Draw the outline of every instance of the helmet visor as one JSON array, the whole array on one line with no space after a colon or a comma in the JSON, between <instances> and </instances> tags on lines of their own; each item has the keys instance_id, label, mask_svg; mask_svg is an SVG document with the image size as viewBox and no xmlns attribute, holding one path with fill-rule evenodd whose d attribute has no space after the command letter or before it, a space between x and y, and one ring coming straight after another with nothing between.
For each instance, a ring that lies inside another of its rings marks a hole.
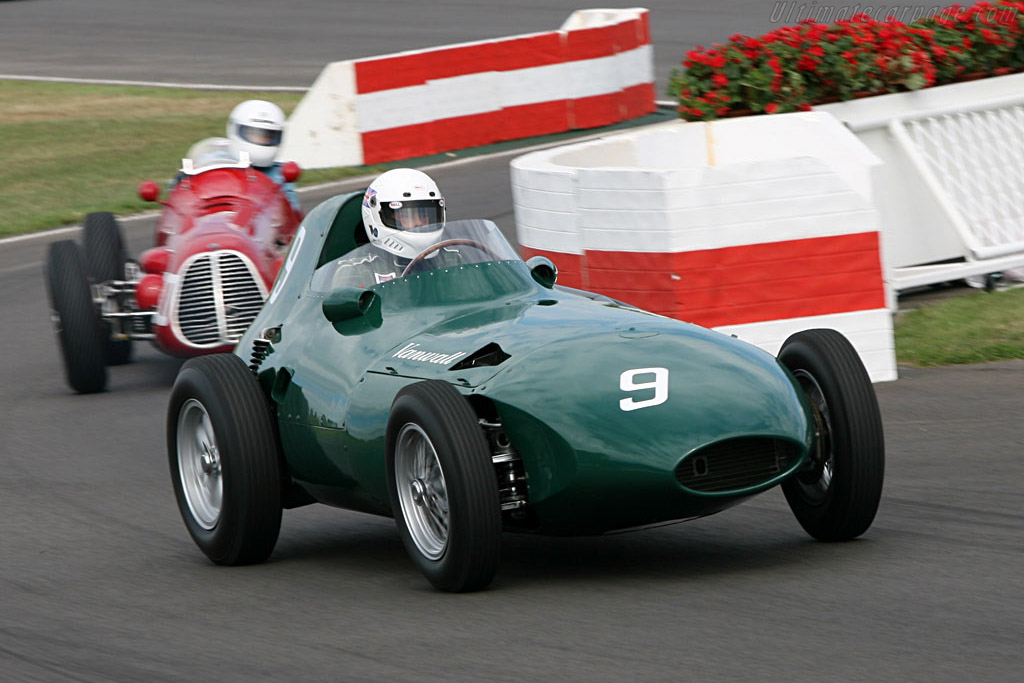
<instances>
[{"instance_id":1,"label":"helmet visor","mask_svg":"<svg viewBox=\"0 0 1024 683\"><path fill-rule=\"evenodd\" d=\"M279 145L282 137L282 131L263 128L255 126L240 124L238 127L238 133L241 138L249 143L262 146L275 146Z\"/></svg>"},{"instance_id":2,"label":"helmet visor","mask_svg":"<svg viewBox=\"0 0 1024 683\"><path fill-rule=\"evenodd\" d=\"M414 200L405 202L395 201L382 203L380 209L380 216L384 225L391 228L411 232L429 232L435 230L444 220L444 212L442 200Z\"/></svg>"}]
</instances>

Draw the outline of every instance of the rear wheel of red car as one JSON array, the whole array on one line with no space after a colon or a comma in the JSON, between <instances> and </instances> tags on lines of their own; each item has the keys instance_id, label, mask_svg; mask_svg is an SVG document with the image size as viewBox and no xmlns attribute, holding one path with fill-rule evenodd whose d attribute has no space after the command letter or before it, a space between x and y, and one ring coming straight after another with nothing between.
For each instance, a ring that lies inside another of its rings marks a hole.
<instances>
[{"instance_id":1,"label":"rear wheel of red car","mask_svg":"<svg viewBox=\"0 0 1024 683\"><path fill-rule=\"evenodd\" d=\"M814 538L825 541L841 541L858 537L870 527L879 505L884 475L884 441L881 418L873 386L855 349L845 337L835 330L813 329L796 333L787 339L777 357L794 375L808 398L814 416L817 434L808 467L785 482L782 487L789 505L803 528Z\"/></svg>"},{"instance_id":2,"label":"rear wheel of red car","mask_svg":"<svg viewBox=\"0 0 1024 683\"><path fill-rule=\"evenodd\" d=\"M173 387L167 415L168 456L175 496L186 527L195 542L212 562L224 565L237 565L263 562L271 554L278 538L282 516L281 483L282 472L271 415L266 399L257 381L241 359L231 354L218 354L190 359L181 369Z\"/></svg>"},{"instance_id":3,"label":"rear wheel of red car","mask_svg":"<svg viewBox=\"0 0 1024 683\"><path fill-rule=\"evenodd\" d=\"M89 278L93 284L125 279L126 252L121 231L114 214L107 212L95 212L87 215L83 227L83 237L85 256ZM110 323L103 322L107 330L106 343L106 360L108 365L120 365L130 362L132 353L132 339L113 339L110 334Z\"/></svg>"},{"instance_id":4,"label":"rear wheel of red car","mask_svg":"<svg viewBox=\"0 0 1024 683\"><path fill-rule=\"evenodd\" d=\"M106 388L107 376L104 354L104 330L93 302L90 285L86 277L79 246L70 239L53 243L49 246L46 270L49 298L68 383L77 393L93 393L102 391Z\"/></svg>"},{"instance_id":5,"label":"rear wheel of red car","mask_svg":"<svg viewBox=\"0 0 1024 683\"><path fill-rule=\"evenodd\" d=\"M395 398L387 426L387 472L391 505L403 543L414 563L437 590L464 592L483 589L493 580L499 561L502 526L499 496L495 472L485 437L470 405L454 387L443 381L424 381L404 387Z\"/></svg>"}]
</instances>

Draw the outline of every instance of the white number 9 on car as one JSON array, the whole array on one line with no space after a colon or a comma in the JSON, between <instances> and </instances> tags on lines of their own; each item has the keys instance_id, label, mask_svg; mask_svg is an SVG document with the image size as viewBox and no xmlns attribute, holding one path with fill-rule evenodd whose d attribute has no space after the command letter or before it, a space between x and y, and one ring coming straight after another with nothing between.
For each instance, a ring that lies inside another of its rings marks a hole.
<instances>
[{"instance_id":1,"label":"white number 9 on car","mask_svg":"<svg viewBox=\"0 0 1024 683\"><path fill-rule=\"evenodd\" d=\"M620 409L624 411L630 411L655 406L665 402L668 397L668 369L659 367L626 370L620 374L620 390L627 392L650 390L654 391L653 397L640 400L630 397L621 399L619 403Z\"/></svg>"}]
</instances>

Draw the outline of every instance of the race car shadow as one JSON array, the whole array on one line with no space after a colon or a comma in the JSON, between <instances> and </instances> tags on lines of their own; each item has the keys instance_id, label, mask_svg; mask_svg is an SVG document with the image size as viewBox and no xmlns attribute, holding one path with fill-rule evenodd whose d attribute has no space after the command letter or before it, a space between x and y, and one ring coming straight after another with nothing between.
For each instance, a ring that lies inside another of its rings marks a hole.
<instances>
[{"instance_id":1,"label":"race car shadow","mask_svg":"<svg viewBox=\"0 0 1024 683\"><path fill-rule=\"evenodd\" d=\"M757 504L699 520L631 532L583 537L555 537L507 533L502 538L502 558L492 589L530 588L554 583L579 584L630 581L677 583L726 575L773 574L794 566L833 561L836 556L859 555L872 546L869 542L819 544L805 534L788 509L780 491L767 492ZM285 512L281 535L269 563L287 565L290 571L309 572L320 577L334 573L343 575L346 581L395 581L416 590L423 579L410 563L391 519L316 506Z\"/></svg>"},{"instance_id":2,"label":"race car shadow","mask_svg":"<svg viewBox=\"0 0 1024 683\"><path fill-rule=\"evenodd\" d=\"M504 586L532 584L538 582L620 579L627 578L673 582L706 576L764 571L806 561L816 546L791 519L792 526L779 525L773 530L766 525L756 530L736 519L723 520L711 526L710 520L699 520L662 527L626 533L574 538L528 537L506 534L502 550L502 564L496 582Z\"/></svg>"}]
</instances>

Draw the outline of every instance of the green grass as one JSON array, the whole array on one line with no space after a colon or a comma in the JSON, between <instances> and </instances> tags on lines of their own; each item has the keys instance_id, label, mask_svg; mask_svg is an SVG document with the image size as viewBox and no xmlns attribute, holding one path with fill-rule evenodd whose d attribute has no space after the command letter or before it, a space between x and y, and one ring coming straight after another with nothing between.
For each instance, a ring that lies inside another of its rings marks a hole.
<instances>
[{"instance_id":1,"label":"green grass","mask_svg":"<svg viewBox=\"0 0 1024 683\"><path fill-rule=\"evenodd\" d=\"M895 326L895 344L898 363L921 366L965 364L1024 358L1024 287L990 293L982 291L973 292L901 314Z\"/></svg>"},{"instance_id":2,"label":"green grass","mask_svg":"<svg viewBox=\"0 0 1024 683\"><path fill-rule=\"evenodd\" d=\"M159 88L8 81L0 80L0 237L80 222L89 211L107 210L122 214L150 210L154 207L138 198L135 190L142 180L165 181L173 176L190 145L201 138L224 135L227 116L236 103L249 98L269 99L289 113L301 99L301 93L261 92L230 92ZM372 170L360 169L325 169L305 172L299 184L322 182Z\"/></svg>"}]
</instances>

